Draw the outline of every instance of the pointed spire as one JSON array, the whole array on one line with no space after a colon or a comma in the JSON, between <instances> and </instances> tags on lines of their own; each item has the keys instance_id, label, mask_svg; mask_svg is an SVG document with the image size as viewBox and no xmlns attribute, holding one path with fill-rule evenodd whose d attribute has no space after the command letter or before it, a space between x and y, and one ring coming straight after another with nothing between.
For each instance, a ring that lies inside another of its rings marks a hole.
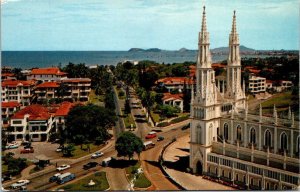
<instances>
[{"instance_id":1,"label":"pointed spire","mask_svg":"<svg viewBox=\"0 0 300 192\"><path fill-rule=\"evenodd\" d=\"M294 114L292 111L291 118L291 127L294 128L295 127Z\"/></svg>"},{"instance_id":2,"label":"pointed spire","mask_svg":"<svg viewBox=\"0 0 300 192\"><path fill-rule=\"evenodd\" d=\"M259 108L259 122L262 122L262 105L260 103Z\"/></svg>"},{"instance_id":3,"label":"pointed spire","mask_svg":"<svg viewBox=\"0 0 300 192\"><path fill-rule=\"evenodd\" d=\"M234 9L233 21L232 25L232 29L231 33L234 34L238 33L237 32L236 27L236 12Z\"/></svg>"},{"instance_id":4,"label":"pointed spire","mask_svg":"<svg viewBox=\"0 0 300 192\"><path fill-rule=\"evenodd\" d=\"M202 25L201 32L204 33L202 32L207 32L206 19L205 5L204 7L203 5L203 12L202 21Z\"/></svg>"},{"instance_id":5,"label":"pointed spire","mask_svg":"<svg viewBox=\"0 0 300 192\"><path fill-rule=\"evenodd\" d=\"M273 115L274 119L274 124L277 125L278 123L278 117L276 107L274 103Z\"/></svg>"},{"instance_id":6,"label":"pointed spire","mask_svg":"<svg viewBox=\"0 0 300 192\"><path fill-rule=\"evenodd\" d=\"M288 112L288 118L290 121L291 117L291 107L289 105Z\"/></svg>"}]
</instances>

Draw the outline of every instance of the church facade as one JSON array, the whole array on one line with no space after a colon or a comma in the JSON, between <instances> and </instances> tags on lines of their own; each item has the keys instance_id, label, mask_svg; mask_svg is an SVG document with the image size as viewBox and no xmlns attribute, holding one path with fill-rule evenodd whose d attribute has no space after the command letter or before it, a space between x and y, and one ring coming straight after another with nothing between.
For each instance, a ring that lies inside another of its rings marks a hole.
<instances>
[{"instance_id":1,"label":"church facade","mask_svg":"<svg viewBox=\"0 0 300 192\"><path fill-rule=\"evenodd\" d=\"M211 66L212 62L209 47L210 43L206 23L205 6L203 11L201 32L199 33L198 54L196 68L196 86L192 88L191 104L190 155L190 167L195 174L205 175L247 189L273 190L288 189L295 189L300 185L299 166L300 143L299 122L294 120L294 114L290 111L287 119L280 119L277 115L276 107L274 105L273 117L263 116L261 107L260 105L259 115L248 114L248 108L247 99L245 93L245 85L242 81L241 76L241 60L239 52L239 37L236 26L236 15L234 11L231 34L229 36L229 54L227 62L227 69L226 85L222 84L216 84L214 71Z\"/></svg>"}]
</instances>

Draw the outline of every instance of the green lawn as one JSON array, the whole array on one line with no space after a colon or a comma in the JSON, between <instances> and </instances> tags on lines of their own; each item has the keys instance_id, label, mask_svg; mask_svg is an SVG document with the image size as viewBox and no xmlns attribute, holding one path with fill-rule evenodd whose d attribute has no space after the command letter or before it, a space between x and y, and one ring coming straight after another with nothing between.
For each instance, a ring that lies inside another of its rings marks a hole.
<instances>
[{"instance_id":1,"label":"green lawn","mask_svg":"<svg viewBox=\"0 0 300 192\"><path fill-rule=\"evenodd\" d=\"M144 174L145 173L142 173L138 175L137 178L134 183L134 187L141 188L146 188L151 186L151 182L148 180ZM126 174L128 175L128 179L131 181L133 179L134 175L134 170L138 170L136 169L140 168L140 162L138 162L134 165L126 168Z\"/></svg>"},{"instance_id":2,"label":"green lawn","mask_svg":"<svg viewBox=\"0 0 300 192\"><path fill-rule=\"evenodd\" d=\"M104 146L102 145L98 145L90 144L90 153L87 149L87 145L83 145L82 150L80 145L75 145L75 151L73 151L73 155L74 154L71 158L75 158L73 159L77 158L93 153L99 150Z\"/></svg>"},{"instance_id":3,"label":"green lawn","mask_svg":"<svg viewBox=\"0 0 300 192\"><path fill-rule=\"evenodd\" d=\"M155 113L152 111L150 112L154 122L160 122L162 120L159 114L157 113Z\"/></svg>"},{"instance_id":4,"label":"green lawn","mask_svg":"<svg viewBox=\"0 0 300 192\"><path fill-rule=\"evenodd\" d=\"M110 187L109 186L106 176L106 173L104 172L96 172L95 174L91 175L80 180L76 182L65 186L59 189L63 189L67 191L101 191L106 190ZM88 186L88 183L91 181L89 180L93 180L95 183L95 185L93 186Z\"/></svg>"},{"instance_id":5,"label":"green lawn","mask_svg":"<svg viewBox=\"0 0 300 192\"><path fill-rule=\"evenodd\" d=\"M8 168L8 165L4 165L2 162L2 172L7 172Z\"/></svg>"},{"instance_id":6,"label":"green lawn","mask_svg":"<svg viewBox=\"0 0 300 192\"><path fill-rule=\"evenodd\" d=\"M103 101L104 103L104 97L106 96L102 95L96 95L94 90L91 90L89 97L89 103L91 103L99 106L103 106L104 105Z\"/></svg>"},{"instance_id":7,"label":"green lawn","mask_svg":"<svg viewBox=\"0 0 300 192\"><path fill-rule=\"evenodd\" d=\"M136 127L135 124L134 120L131 113L129 115L128 113L124 119L125 126L126 128L130 128L132 123L134 129Z\"/></svg>"}]
</instances>

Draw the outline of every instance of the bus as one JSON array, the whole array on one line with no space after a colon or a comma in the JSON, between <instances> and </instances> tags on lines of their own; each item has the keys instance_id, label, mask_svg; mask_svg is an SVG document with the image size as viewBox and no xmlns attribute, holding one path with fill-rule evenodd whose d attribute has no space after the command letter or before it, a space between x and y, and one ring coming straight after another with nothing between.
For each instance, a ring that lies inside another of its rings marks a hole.
<instances>
[{"instance_id":1,"label":"bus","mask_svg":"<svg viewBox=\"0 0 300 192\"><path fill-rule=\"evenodd\" d=\"M58 176L57 181L58 184L62 184L71 180L75 179L75 174L73 174L68 172L63 174L62 174Z\"/></svg>"},{"instance_id":2,"label":"bus","mask_svg":"<svg viewBox=\"0 0 300 192\"><path fill-rule=\"evenodd\" d=\"M143 150L146 150L154 147L155 145L156 144L151 141L147 141L143 143Z\"/></svg>"},{"instance_id":3,"label":"bus","mask_svg":"<svg viewBox=\"0 0 300 192\"><path fill-rule=\"evenodd\" d=\"M112 159L112 157L110 157L103 159L103 160L101 164L104 168L105 167L108 166Z\"/></svg>"}]
</instances>

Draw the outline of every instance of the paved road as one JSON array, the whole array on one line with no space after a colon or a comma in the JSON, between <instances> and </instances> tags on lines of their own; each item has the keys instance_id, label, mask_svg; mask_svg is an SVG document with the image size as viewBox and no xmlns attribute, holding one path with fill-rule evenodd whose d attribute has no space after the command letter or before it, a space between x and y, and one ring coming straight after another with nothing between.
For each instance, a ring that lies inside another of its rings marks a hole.
<instances>
[{"instance_id":1,"label":"paved road","mask_svg":"<svg viewBox=\"0 0 300 192\"><path fill-rule=\"evenodd\" d=\"M116 114L118 119L115 126L114 127L114 135L116 139L117 137L121 132L125 131L125 127L123 119L119 116L122 115L121 110L121 105L119 99L118 99L116 90L113 88L112 87L114 94L114 99L116 110Z\"/></svg>"},{"instance_id":2,"label":"paved road","mask_svg":"<svg viewBox=\"0 0 300 192\"><path fill-rule=\"evenodd\" d=\"M129 184L129 183L126 177L125 169L117 168L112 168L108 167L107 170L107 178L110 185L110 190L128 190Z\"/></svg>"}]
</instances>

